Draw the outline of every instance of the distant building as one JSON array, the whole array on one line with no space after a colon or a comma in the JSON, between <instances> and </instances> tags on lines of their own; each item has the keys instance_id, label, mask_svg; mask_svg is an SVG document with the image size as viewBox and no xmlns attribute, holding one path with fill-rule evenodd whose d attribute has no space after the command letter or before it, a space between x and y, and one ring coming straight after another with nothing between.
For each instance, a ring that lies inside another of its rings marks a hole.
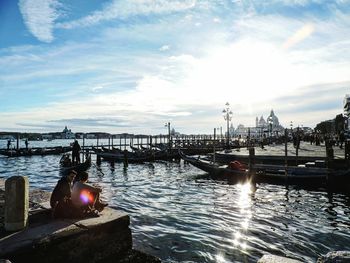
<instances>
[{"instance_id":1,"label":"distant building","mask_svg":"<svg viewBox=\"0 0 350 263\"><path fill-rule=\"evenodd\" d=\"M97 138L95 134L93 133L87 133L86 135L86 139L96 139Z\"/></svg>"},{"instance_id":2,"label":"distant building","mask_svg":"<svg viewBox=\"0 0 350 263\"><path fill-rule=\"evenodd\" d=\"M9 140L14 141L16 139L15 136L11 135L0 135L0 140Z\"/></svg>"},{"instance_id":3,"label":"distant building","mask_svg":"<svg viewBox=\"0 0 350 263\"><path fill-rule=\"evenodd\" d=\"M234 135L236 137L246 137L249 135L252 137L261 137L264 133L266 136L273 135L278 135L283 134L284 130L284 126L280 125L278 117L277 117L272 109L269 115L265 120L262 114L260 118L256 117L255 120L255 127L245 127L244 125L240 124L239 124L235 130L233 128L231 124L230 134Z\"/></svg>"},{"instance_id":4,"label":"distant building","mask_svg":"<svg viewBox=\"0 0 350 263\"><path fill-rule=\"evenodd\" d=\"M66 125L65 127L61 134L61 138L64 139L75 139L75 134L70 130L72 129L68 129Z\"/></svg>"},{"instance_id":5,"label":"distant building","mask_svg":"<svg viewBox=\"0 0 350 263\"><path fill-rule=\"evenodd\" d=\"M51 140L53 139L53 135L49 133L45 133L43 134L42 135L42 139Z\"/></svg>"}]
</instances>

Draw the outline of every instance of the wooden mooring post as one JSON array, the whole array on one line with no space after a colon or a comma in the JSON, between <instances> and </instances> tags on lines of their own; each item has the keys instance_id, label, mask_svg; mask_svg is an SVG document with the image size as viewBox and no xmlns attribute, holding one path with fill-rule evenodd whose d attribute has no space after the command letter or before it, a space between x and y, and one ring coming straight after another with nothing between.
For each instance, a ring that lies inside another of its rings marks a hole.
<instances>
[{"instance_id":1,"label":"wooden mooring post","mask_svg":"<svg viewBox=\"0 0 350 263\"><path fill-rule=\"evenodd\" d=\"M250 147L249 150L249 165L248 167L249 171L249 175L250 177L254 177L255 173L255 166L254 168L255 162L255 149L254 147Z\"/></svg>"},{"instance_id":2,"label":"wooden mooring post","mask_svg":"<svg viewBox=\"0 0 350 263\"><path fill-rule=\"evenodd\" d=\"M17 145L17 150L19 150L19 145L20 135L21 134L17 133L17 143L16 147Z\"/></svg>"},{"instance_id":3,"label":"wooden mooring post","mask_svg":"<svg viewBox=\"0 0 350 263\"><path fill-rule=\"evenodd\" d=\"M329 143L326 144L326 148L327 164L328 168L333 168L334 158L334 149L333 149L331 144Z\"/></svg>"},{"instance_id":4,"label":"wooden mooring post","mask_svg":"<svg viewBox=\"0 0 350 263\"><path fill-rule=\"evenodd\" d=\"M285 174L287 179L288 174L287 170L288 166L288 158L287 160L288 152L288 131L286 127L284 132L285 142Z\"/></svg>"},{"instance_id":5,"label":"wooden mooring post","mask_svg":"<svg viewBox=\"0 0 350 263\"><path fill-rule=\"evenodd\" d=\"M215 165L216 159L216 154L215 143L213 145L213 162ZM215 142L216 133L216 128L214 128L214 140Z\"/></svg>"},{"instance_id":6,"label":"wooden mooring post","mask_svg":"<svg viewBox=\"0 0 350 263\"><path fill-rule=\"evenodd\" d=\"M82 146L83 151L82 162L86 161L85 160L85 150L84 152L85 146L85 134L83 134L83 148Z\"/></svg>"}]
</instances>

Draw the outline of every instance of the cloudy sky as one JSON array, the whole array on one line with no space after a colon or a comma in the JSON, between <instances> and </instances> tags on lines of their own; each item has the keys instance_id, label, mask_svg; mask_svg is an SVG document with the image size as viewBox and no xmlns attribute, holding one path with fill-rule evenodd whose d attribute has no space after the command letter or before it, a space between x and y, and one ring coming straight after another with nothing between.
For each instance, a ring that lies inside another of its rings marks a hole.
<instances>
[{"instance_id":1,"label":"cloudy sky","mask_svg":"<svg viewBox=\"0 0 350 263\"><path fill-rule=\"evenodd\" d=\"M322 120L334 118L336 114L342 113L342 102L345 94L350 93L350 0L150 0L0 0L0 131L60 131L66 125L75 132L104 131L114 133L125 132L151 134L167 133L165 123L169 122L177 131L185 133L212 133L214 128L226 125L221 112L228 101L233 112L233 125L254 126L256 116L267 116L272 108L283 125L289 127L289 123L313 127Z\"/></svg>"}]
</instances>

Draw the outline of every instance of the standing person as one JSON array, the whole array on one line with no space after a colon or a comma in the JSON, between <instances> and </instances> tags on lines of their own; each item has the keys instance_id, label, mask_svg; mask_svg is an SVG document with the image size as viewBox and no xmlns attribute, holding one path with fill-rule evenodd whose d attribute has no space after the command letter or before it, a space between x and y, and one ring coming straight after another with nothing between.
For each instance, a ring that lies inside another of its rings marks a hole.
<instances>
[{"instance_id":1,"label":"standing person","mask_svg":"<svg viewBox=\"0 0 350 263\"><path fill-rule=\"evenodd\" d=\"M77 208L84 214L88 215L94 213L97 217L99 212L101 212L108 204L100 201L100 194L103 189L96 187L87 184L88 176L88 172L83 172L79 174L79 180L74 183L72 190L72 201L73 205Z\"/></svg>"},{"instance_id":2,"label":"standing person","mask_svg":"<svg viewBox=\"0 0 350 263\"><path fill-rule=\"evenodd\" d=\"M76 161L77 164L80 163L80 154L81 148L77 140L75 140L72 148L72 163L74 164L75 159Z\"/></svg>"},{"instance_id":3,"label":"standing person","mask_svg":"<svg viewBox=\"0 0 350 263\"><path fill-rule=\"evenodd\" d=\"M71 170L68 175L63 176L57 183L51 195L50 200L50 205L52 209L52 214L54 218L63 217L67 217L67 218L75 216L74 215L74 208L72 204L71 197L71 189L72 183L74 179L77 174L77 172L73 170Z\"/></svg>"},{"instance_id":4,"label":"standing person","mask_svg":"<svg viewBox=\"0 0 350 263\"><path fill-rule=\"evenodd\" d=\"M26 150L28 150L28 139L26 138L25 142Z\"/></svg>"},{"instance_id":5,"label":"standing person","mask_svg":"<svg viewBox=\"0 0 350 263\"><path fill-rule=\"evenodd\" d=\"M8 139L7 144L7 150L9 150L11 145L11 141L12 140Z\"/></svg>"},{"instance_id":6,"label":"standing person","mask_svg":"<svg viewBox=\"0 0 350 263\"><path fill-rule=\"evenodd\" d=\"M341 131L339 136L340 148L341 150L343 148L343 144L345 140L345 136L344 131Z\"/></svg>"}]
</instances>

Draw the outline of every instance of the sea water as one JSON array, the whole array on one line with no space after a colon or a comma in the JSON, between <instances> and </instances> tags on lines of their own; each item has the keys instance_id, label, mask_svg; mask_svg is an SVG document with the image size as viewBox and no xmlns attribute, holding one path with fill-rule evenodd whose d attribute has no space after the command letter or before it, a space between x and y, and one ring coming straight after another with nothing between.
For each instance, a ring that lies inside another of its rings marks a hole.
<instances>
[{"instance_id":1,"label":"sea water","mask_svg":"<svg viewBox=\"0 0 350 263\"><path fill-rule=\"evenodd\" d=\"M240 184L230 185L227 181L214 181L205 173L182 161L178 162L161 161L152 163L130 164L126 170L122 164L104 162L97 166L93 155L93 163L89 170L90 182L103 187L103 199L112 206L130 214L134 248L138 249L161 258L163 262L255 262L264 254L268 253L295 258L305 262L315 262L317 257L333 250L350 250L350 199L348 195L340 193L330 193L322 189L306 189L265 184ZM15 175L25 175L29 177L31 187L52 191L59 177L59 155L10 158L0 156L0 177L9 177ZM50 142L30 142L30 146L68 146L73 140L54 140ZM86 145L96 144L96 140L85 140ZM6 141L1 141L0 148L6 148ZM107 140L100 140L100 144L107 144Z\"/></svg>"}]
</instances>

